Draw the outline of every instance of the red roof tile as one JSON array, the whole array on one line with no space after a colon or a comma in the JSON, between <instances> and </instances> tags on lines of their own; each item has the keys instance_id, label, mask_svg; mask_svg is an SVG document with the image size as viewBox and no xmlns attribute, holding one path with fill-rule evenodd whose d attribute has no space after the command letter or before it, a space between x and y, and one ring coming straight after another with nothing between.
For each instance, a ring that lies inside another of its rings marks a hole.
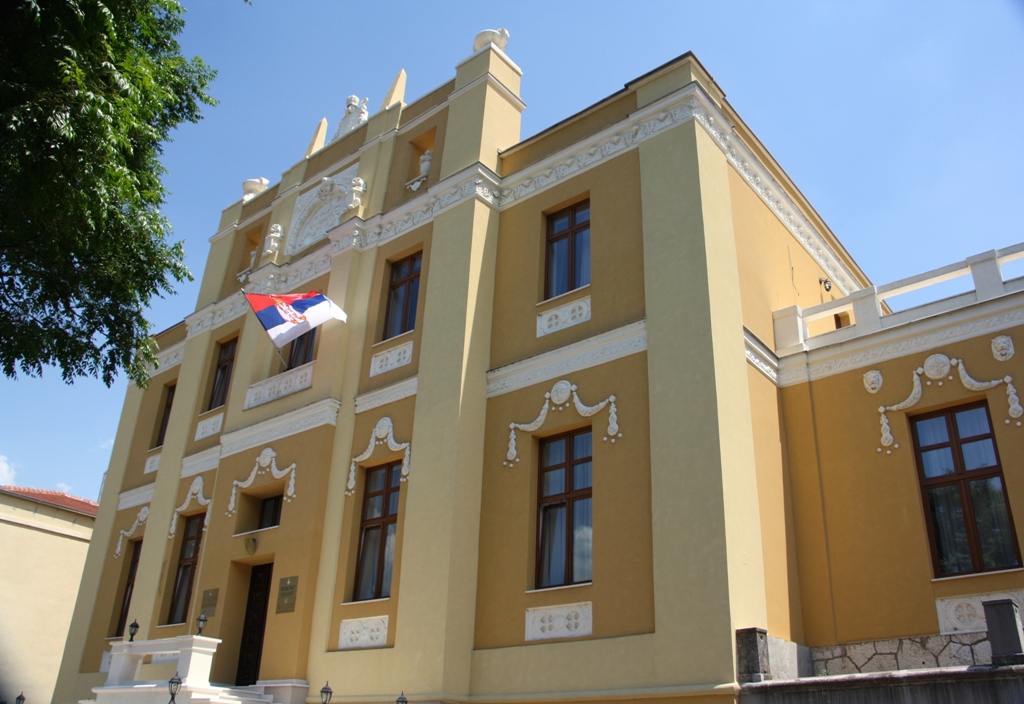
<instances>
[{"instance_id":1,"label":"red roof tile","mask_svg":"<svg viewBox=\"0 0 1024 704\"><path fill-rule=\"evenodd\" d=\"M68 509L93 516L97 516L98 504L90 500L70 495L60 491L5 485L0 487L0 491L21 496L28 499Z\"/></svg>"}]
</instances>

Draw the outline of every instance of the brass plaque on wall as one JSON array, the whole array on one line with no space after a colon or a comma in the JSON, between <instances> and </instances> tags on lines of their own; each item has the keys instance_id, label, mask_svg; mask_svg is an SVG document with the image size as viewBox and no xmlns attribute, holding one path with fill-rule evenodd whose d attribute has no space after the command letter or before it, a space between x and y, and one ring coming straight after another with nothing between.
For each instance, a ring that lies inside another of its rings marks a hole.
<instances>
[{"instance_id":1,"label":"brass plaque on wall","mask_svg":"<svg viewBox=\"0 0 1024 704\"><path fill-rule=\"evenodd\" d=\"M292 576L280 579L278 596L276 609L276 613L289 613L294 612L297 590L298 576Z\"/></svg>"},{"instance_id":2,"label":"brass plaque on wall","mask_svg":"<svg viewBox=\"0 0 1024 704\"><path fill-rule=\"evenodd\" d=\"M205 614L208 618L215 616L219 592L218 588L205 590L203 593L201 605L201 613Z\"/></svg>"}]
</instances>

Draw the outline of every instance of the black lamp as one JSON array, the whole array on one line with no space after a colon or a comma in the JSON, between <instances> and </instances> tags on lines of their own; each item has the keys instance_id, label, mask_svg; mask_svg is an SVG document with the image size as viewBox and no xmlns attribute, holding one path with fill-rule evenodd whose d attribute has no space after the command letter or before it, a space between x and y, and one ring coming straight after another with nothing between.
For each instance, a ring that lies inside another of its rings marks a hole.
<instances>
[{"instance_id":1,"label":"black lamp","mask_svg":"<svg viewBox=\"0 0 1024 704\"><path fill-rule=\"evenodd\" d=\"M134 642L134 637L138 632L140 627L136 620L132 620L134 621L129 625L128 629L130 636L129 642Z\"/></svg>"},{"instance_id":2,"label":"black lamp","mask_svg":"<svg viewBox=\"0 0 1024 704\"><path fill-rule=\"evenodd\" d=\"M396 704L408 704L408 702L407 698L405 698L404 694L404 690L403 690L399 697L396 700Z\"/></svg>"},{"instance_id":3,"label":"black lamp","mask_svg":"<svg viewBox=\"0 0 1024 704\"><path fill-rule=\"evenodd\" d=\"M170 704L175 704L175 698L180 689L182 682L177 672L168 682L168 690L171 696Z\"/></svg>"},{"instance_id":4,"label":"black lamp","mask_svg":"<svg viewBox=\"0 0 1024 704\"><path fill-rule=\"evenodd\" d=\"M202 611L197 619L198 635L202 636L203 630L207 626L208 618Z\"/></svg>"},{"instance_id":5,"label":"black lamp","mask_svg":"<svg viewBox=\"0 0 1024 704\"><path fill-rule=\"evenodd\" d=\"M15 699L16 704L24 704L26 700L25 696L24 696L23 692L17 696Z\"/></svg>"},{"instance_id":6,"label":"black lamp","mask_svg":"<svg viewBox=\"0 0 1024 704\"><path fill-rule=\"evenodd\" d=\"M329 681L320 691L320 696L322 704L329 704L332 698L333 690L329 686Z\"/></svg>"}]
</instances>

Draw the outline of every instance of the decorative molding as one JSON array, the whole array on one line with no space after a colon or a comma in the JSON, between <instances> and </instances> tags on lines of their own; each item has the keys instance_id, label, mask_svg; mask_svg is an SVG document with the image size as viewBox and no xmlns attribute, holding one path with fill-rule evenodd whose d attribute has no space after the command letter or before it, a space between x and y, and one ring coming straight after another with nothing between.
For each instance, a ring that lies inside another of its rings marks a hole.
<instances>
[{"instance_id":1,"label":"decorative molding","mask_svg":"<svg viewBox=\"0 0 1024 704\"><path fill-rule=\"evenodd\" d=\"M150 483L131 490L124 491L119 494L118 511L143 505L151 502L154 490L154 483Z\"/></svg>"},{"instance_id":2,"label":"decorative molding","mask_svg":"<svg viewBox=\"0 0 1024 704\"><path fill-rule=\"evenodd\" d=\"M242 293L238 292L218 302L210 305L186 317L187 332L186 339L190 339L203 332L241 316L250 310L250 306Z\"/></svg>"},{"instance_id":3,"label":"decorative molding","mask_svg":"<svg viewBox=\"0 0 1024 704\"><path fill-rule=\"evenodd\" d=\"M216 434L221 431L224 417L224 413L222 412L202 420L197 425L194 441L198 441Z\"/></svg>"},{"instance_id":4,"label":"decorative molding","mask_svg":"<svg viewBox=\"0 0 1024 704\"><path fill-rule=\"evenodd\" d=\"M506 459L502 464L509 467L520 461L517 455L516 440L516 430L532 433L541 428L552 405L555 411L567 410L570 406L569 402L570 398L579 414L584 417L590 417L609 406L609 416L607 430L603 440L613 443L623 435L619 430L617 419L616 397L612 395L594 406L587 406L582 403L577 393L577 387L566 380L560 380L554 384L551 390L544 395L545 401L536 419L528 424L510 423L510 435Z\"/></svg>"},{"instance_id":5,"label":"decorative molding","mask_svg":"<svg viewBox=\"0 0 1024 704\"><path fill-rule=\"evenodd\" d=\"M359 162L355 162L332 177L324 177L317 186L299 195L296 201L285 249L286 254L291 255L326 237L327 232L338 225L342 217L350 210L354 199L366 189L358 175Z\"/></svg>"},{"instance_id":6,"label":"decorative molding","mask_svg":"<svg viewBox=\"0 0 1024 704\"><path fill-rule=\"evenodd\" d=\"M286 468L279 470L276 463L276 453L271 447L266 447L256 459L254 467L246 480L233 480L231 493L228 508L224 515L229 517L235 514L237 492L238 488L245 489L252 485L258 475L270 472L274 479L282 479L286 476L290 477L283 496L285 502L291 502L296 496L295 490L296 466L294 462Z\"/></svg>"},{"instance_id":7,"label":"decorative molding","mask_svg":"<svg viewBox=\"0 0 1024 704\"><path fill-rule=\"evenodd\" d=\"M323 400L238 430L221 435L221 458L261 445L268 445L274 441L324 425L336 425L340 402L332 397Z\"/></svg>"},{"instance_id":8,"label":"decorative molding","mask_svg":"<svg viewBox=\"0 0 1024 704\"><path fill-rule=\"evenodd\" d=\"M984 611L983 602L996 599L1012 599L1020 608L1024 608L1024 590L965 595L935 599L941 634L984 632L988 631Z\"/></svg>"},{"instance_id":9,"label":"decorative molding","mask_svg":"<svg viewBox=\"0 0 1024 704\"><path fill-rule=\"evenodd\" d=\"M557 331L571 327L587 321L591 319L591 297L589 295L541 313L537 314L536 336L539 338Z\"/></svg>"},{"instance_id":10,"label":"decorative molding","mask_svg":"<svg viewBox=\"0 0 1024 704\"><path fill-rule=\"evenodd\" d=\"M779 361L774 352L750 331L744 327L745 356L747 361L771 381L776 384L778 383L778 371Z\"/></svg>"},{"instance_id":11,"label":"decorative molding","mask_svg":"<svg viewBox=\"0 0 1024 704\"><path fill-rule=\"evenodd\" d=\"M146 461L144 467L144 474L154 473L158 471L160 466L161 452L151 456Z\"/></svg>"},{"instance_id":12,"label":"decorative molding","mask_svg":"<svg viewBox=\"0 0 1024 704\"><path fill-rule=\"evenodd\" d=\"M364 124L368 121L368 97L361 100L355 95L349 95L346 100L346 107L342 117L339 121L337 129L329 144L350 133Z\"/></svg>"},{"instance_id":13,"label":"decorative molding","mask_svg":"<svg viewBox=\"0 0 1024 704\"><path fill-rule=\"evenodd\" d=\"M388 417L382 417L374 427L368 446L361 455L352 458L345 494L349 496L353 495L356 487L357 464L371 458L376 446L386 444L391 452L398 452L404 450L400 481L405 483L408 479L410 469L411 447L411 442L399 443L395 441L393 433L393 421Z\"/></svg>"},{"instance_id":14,"label":"decorative molding","mask_svg":"<svg viewBox=\"0 0 1024 704\"><path fill-rule=\"evenodd\" d=\"M182 362L184 353L184 341L173 344L164 350L160 350L156 355L157 362L155 367L150 364L147 368L150 377L178 365Z\"/></svg>"},{"instance_id":15,"label":"decorative molding","mask_svg":"<svg viewBox=\"0 0 1024 704\"><path fill-rule=\"evenodd\" d=\"M663 131L692 119L702 126L737 171L844 294L859 289L852 272L844 266L830 246L768 170L738 136L727 118L699 86L694 83L659 101L636 112L625 125L619 124L544 160L515 178L504 180L501 195L502 207L538 193L561 181L631 149Z\"/></svg>"},{"instance_id":16,"label":"decorative molding","mask_svg":"<svg viewBox=\"0 0 1024 704\"><path fill-rule=\"evenodd\" d=\"M193 481L182 504L174 510L169 528L168 539L173 539L175 535L179 515L188 508L193 498L202 506L207 506L211 503L211 499L206 498L203 493L204 484L202 476L196 476ZM204 521L203 531L207 531L208 523Z\"/></svg>"},{"instance_id":17,"label":"decorative molding","mask_svg":"<svg viewBox=\"0 0 1024 704\"><path fill-rule=\"evenodd\" d=\"M1021 295L1008 295L1001 298L970 306L946 315L928 317L852 340L844 340L841 344L790 354L780 358L779 385L786 386L816 380L913 354L927 351L945 344L951 344L1014 327L1024 323L1024 308Z\"/></svg>"},{"instance_id":18,"label":"decorative molding","mask_svg":"<svg viewBox=\"0 0 1024 704\"><path fill-rule=\"evenodd\" d=\"M883 378L882 373L878 370L870 370L863 375L862 380L865 388L869 393L874 394L880 390L883 384Z\"/></svg>"},{"instance_id":19,"label":"decorative molding","mask_svg":"<svg viewBox=\"0 0 1024 704\"><path fill-rule=\"evenodd\" d=\"M593 634L592 602L581 602L579 603L533 608L526 609L526 626L525 641L583 637Z\"/></svg>"},{"instance_id":20,"label":"decorative molding","mask_svg":"<svg viewBox=\"0 0 1024 704\"><path fill-rule=\"evenodd\" d=\"M423 183L427 180L432 161L433 150L427 149L419 159L419 175L406 184L407 189L414 192L418 190Z\"/></svg>"},{"instance_id":21,"label":"decorative molding","mask_svg":"<svg viewBox=\"0 0 1024 704\"><path fill-rule=\"evenodd\" d=\"M312 377L315 360L308 363L251 385L247 388L246 398L243 410L247 410L312 387Z\"/></svg>"},{"instance_id":22,"label":"decorative molding","mask_svg":"<svg viewBox=\"0 0 1024 704\"><path fill-rule=\"evenodd\" d=\"M647 349L646 320L640 320L621 327L487 372L487 397L492 397L530 386L560 376L603 364Z\"/></svg>"},{"instance_id":23,"label":"decorative molding","mask_svg":"<svg viewBox=\"0 0 1024 704\"><path fill-rule=\"evenodd\" d=\"M355 413L357 414L383 406L417 394L418 377L414 376L400 382L372 391L363 394L355 398Z\"/></svg>"},{"instance_id":24,"label":"decorative molding","mask_svg":"<svg viewBox=\"0 0 1024 704\"><path fill-rule=\"evenodd\" d=\"M119 558L122 550L124 539L132 537L137 529L147 521L150 509L148 505L144 505L139 511L131 527L127 530L121 530L119 536L117 544L113 555L114 559Z\"/></svg>"},{"instance_id":25,"label":"decorative molding","mask_svg":"<svg viewBox=\"0 0 1024 704\"><path fill-rule=\"evenodd\" d=\"M342 620L340 630L338 646L339 650L361 649L382 647L386 646L389 618L387 615L356 619Z\"/></svg>"},{"instance_id":26,"label":"decorative molding","mask_svg":"<svg viewBox=\"0 0 1024 704\"><path fill-rule=\"evenodd\" d=\"M1007 361L1014 356L1014 348L1012 338L1007 335L1002 335L994 338L991 342L991 347L994 358L998 361Z\"/></svg>"},{"instance_id":27,"label":"decorative molding","mask_svg":"<svg viewBox=\"0 0 1024 704\"><path fill-rule=\"evenodd\" d=\"M371 358L369 376L373 377L401 367L410 364L412 360L413 346L413 340L408 341L408 342L375 354Z\"/></svg>"},{"instance_id":28,"label":"decorative molding","mask_svg":"<svg viewBox=\"0 0 1024 704\"><path fill-rule=\"evenodd\" d=\"M221 453L221 447L217 446L184 458L183 457L180 477L184 478L217 468L219 465L219 461Z\"/></svg>"},{"instance_id":29,"label":"decorative molding","mask_svg":"<svg viewBox=\"0 0 1024 704\"><path fill-rule=\"evenodd\" d=\"M925 361L922 366L912 371L912 389L907 398L896 404L888 406L883 405L878 407L880 419L881 446L876 449L880 453L884 451L888 455L901 446L895 441L886 412L905 411L920 402L923 392L921 375L927 376L926 385L931 386L934 380L940 388L948 381L953 381L955 377L950 374L952 367L957 367L960 380L964 387L972 391L985 391L1002 384L1006 385L1009 418L1004 421L1010 425L1011 419L1017 419L1024 415L1024 410L1021 406L1011 376L990 381L980 382L972 378L968 373L962 359L950 358L940 353L933 353ZM868 373L864 376L865 388L870 393L876 393L868 385ZM880 373L876 371L879 377L878 387L881 387ZM1023 422L1017 421L1017 427L1021 426Z\"/></svg>"}]
</instances>

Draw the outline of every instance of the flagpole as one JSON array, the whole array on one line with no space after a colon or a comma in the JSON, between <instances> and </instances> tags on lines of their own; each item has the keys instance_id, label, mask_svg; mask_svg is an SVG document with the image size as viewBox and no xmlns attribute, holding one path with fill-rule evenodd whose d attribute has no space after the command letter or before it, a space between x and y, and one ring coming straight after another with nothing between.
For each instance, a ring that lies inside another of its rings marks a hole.
<instances>
[{"instance_id":1,"label":"flagpole","mask_svg":"<svg viewBox=\"0 0 1024 704\"><path fill-rule=\"evenodd\" d=\"M278 356L281 360L284 368L283 371L287 371L289 366L287 361L283 356L279 348L271 340L271 344ZM255 310L252 306L251 301L249 301L247 293L243 287L239 290L241 290L246 301L250 308L250 311L256 314Z\"/></svg>"}]
</instances>

